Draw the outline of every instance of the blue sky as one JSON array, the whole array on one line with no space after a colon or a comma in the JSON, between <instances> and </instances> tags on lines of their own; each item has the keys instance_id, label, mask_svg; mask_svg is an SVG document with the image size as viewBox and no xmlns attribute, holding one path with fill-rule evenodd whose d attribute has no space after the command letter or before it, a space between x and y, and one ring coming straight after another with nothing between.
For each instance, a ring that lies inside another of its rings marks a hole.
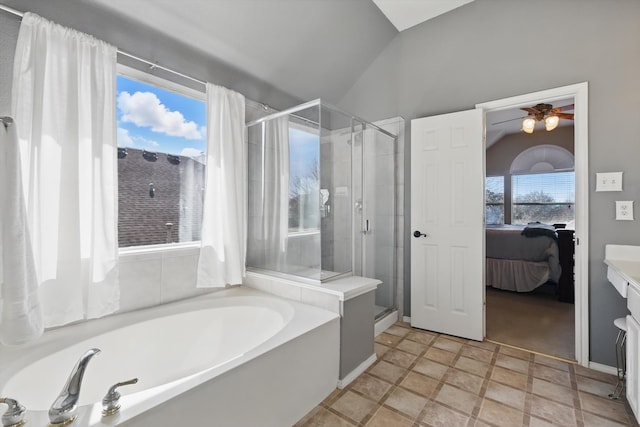
<instances>
[{"instance_id":1,"label":"blue sky","mask_svg":"<svg viewBox=\"0 0 640 427\"><path fill-rule=\"evenodd\" d=\"M166 90L119 75L117 79L117 104L118 146L145 149L150 151L184 155L195 157L206 150L206 106L205 102Z\"/></svg>"},{"instance_id":2,"label":"blue sky","mask_svg":"<svg viewBox=\"0 0 640 427\"><path fill-rule=\"evenodd\" d=\"M319 163L318 159L319 153L319 136L314 134L290 127L289 132L290 158L290 182L293 182L295 177L302 177L310 174L313 167L319 167Z\"/></svg>"}]
</instances>

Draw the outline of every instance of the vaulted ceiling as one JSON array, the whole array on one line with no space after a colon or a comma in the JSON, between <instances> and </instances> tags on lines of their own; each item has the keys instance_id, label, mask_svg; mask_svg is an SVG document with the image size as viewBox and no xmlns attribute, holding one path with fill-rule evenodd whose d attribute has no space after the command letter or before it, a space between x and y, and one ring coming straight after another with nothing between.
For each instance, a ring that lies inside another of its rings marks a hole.
<instances>
[{"instance_id":1,"label":"vaulted ceiling","mask_svg":"<svg viewBox=\"0 0 640 427\"><path fill-rule=\"evenodd\" d=\"M250 75L303 102L319 97L336 104L399 32L384 13L398 25L398 8L405 0L394 0L396 6L392 9L381 0L376 0L385 13L371 0L69 0L0 0L4 4L22 12L31 11L59 23L102 38L121 49L203 80L210 79L204 72L178 56L175 47L182 46L212 60L221 62L241 73ZM417 3L431 7L418 18L422 21L447 10L441 4L448 3L451 9L471 0L423 0Z\"/></svg>"}]
</instances>

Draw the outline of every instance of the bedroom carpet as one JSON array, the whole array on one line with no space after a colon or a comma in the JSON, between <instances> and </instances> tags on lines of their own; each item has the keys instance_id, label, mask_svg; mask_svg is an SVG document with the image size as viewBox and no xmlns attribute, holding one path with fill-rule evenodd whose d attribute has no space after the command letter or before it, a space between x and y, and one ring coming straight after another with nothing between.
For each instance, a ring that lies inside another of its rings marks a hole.
<instances>
[{"instance_id":1,"label":"bedroom carpet","mask_svg":"<svg viewBox=\"0 0 640 427\"><path fill-rule=\"evenodd\" d=\"M487 306L486 317L486 339L499 343L570 360L575 360L574 341L574 305L558 301L553 289L549 285L544 285L530 293L520 293L495 289L490 287L486 288L486 302Z\"/></svg>"}]
</instances>

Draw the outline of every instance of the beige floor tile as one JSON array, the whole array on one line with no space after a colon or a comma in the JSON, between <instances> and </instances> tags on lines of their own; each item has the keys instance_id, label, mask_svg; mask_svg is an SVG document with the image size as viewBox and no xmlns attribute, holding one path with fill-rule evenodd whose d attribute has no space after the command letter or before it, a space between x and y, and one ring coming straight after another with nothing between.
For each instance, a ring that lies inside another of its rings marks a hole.
<instances>
[{"instance_id":1,"label":"beige floor tile","mask_svg":"<svg viewBox=\"0 0 640 427\"><path fill-rule=\"evenodd\" d=\"M433 342L432 346L440 349L448 351L455 354L462 348L463 344L459 342L440 336Z\"/></svg>"},{"instance_id":2,"label":"beige floor tile","mask_svg":"<svg viewBox=\"0 0 640 427\"><path fill-rule=\"evenodd\" d=\"M439 380L442 378L449 368L442 364L434 361L421 358L417 361L412 370Z\"/></svg>"},{"instance_id":3,"label":"beige floor tile","mask_svg":"<svg viewBox=\"0 0 640 427\"><path fill-rule=\"evenodd\" d=\"M371 367L367 372L372 375L376 376L390 383L394 384L402 377L406 374L407 370L399 366L397 366L383 360L382 360Z\"/></svg>"},{"instance_id":4,"label":"beige floor tile","mask_svg":"<svg viewBox=\"0 0 640 427\"><path fill-rule=\"evenodd\" d=\"M368 427L410 427L413 425L413 421L385 407L381 407L365 425Z\"/></svg>"},{"instance_id":5,"label":"beige floor tile","mask_svg":"<svg viewBox=\"0 0 640 427\"><path fill-rule=\"evenodd\" d=\"M477 417L499 427L510 427L522 425L524 417L524 412L504 405L500 403L487 399L484 399L481 405L480 411Z\"/></svg>"},{"instance_id":6,"label":"beige floor tile","mask_svg":"<svg viewBox=\"0 0 640 427\"><path fill-rule=\"evenodd\" d=\"M609 420L596 415L585 412L583 415L584 419L584 427L621 427L628 426L634 424L624 424Z\"/></svg>"},{"instance_id":7,"label":"beige floor tile","mask_svg":"<svg viewBox=\"0 0 640 427\"><path fill-rule=\"evenodd\" d=\"M472 393L467 392L446 384L444 384L434 400L440 402L467 414L471 414L475 406L478 396Z\"/></svg>"},{"instance_id":8,"label":"beige floor tile","mask_svg":"<svg viewBox=\"0 0 640 427\"><path fill-rule=\"evenodd\" d=\"M375 346L378 361L344 390L335 390L322 403L307 414L295 427L346 427L358 425L400 427L408 426L485 427L507 426L550 427L566 426L599 427L638 426L624 401L612 401L606 397L616 382L616 376L592 370L560 360L487 342L477 342L410 328L407 324L397 322L393 329L376 337Z\"/></svg>"},{"instance_id":9,"label":"beige floor tile","mask_svg":"<svg viewBox=\"0 0 640 427\"><path fill-rule=\"evenodd\" d=\"M568 372L560 370L546 366L538 364L534 364L534 368L533 373L534 377L542 379L558 384L570 384L570 376Z\"/></svg>"},{"instance_id":10,"label":"beige floor tile","mask_svg":"<svg viewBox=\"0 0 640 427\"><path fill-rule=\"evenodd\" d=\"M557 427L557 425L547 421L532 416L529 423L529 427Z\"/></svg>"},{"instance_id":11,"label":"beige floor tile","mask_svg":"<svg viewBox=\"0 0 640 427\"><path fill-rule=\"evenodd\" d=\"M408 391L398 386L385 401L384 404L397 410L408 416L412 419L415 419L421 412L429 400L424 397Z\"/></svg>"},{"instance_id":12,"label":"beige floor tile","mask_svg":"<svg viewBox=\"0 0 640 427\"><path fill-rule=\"evenodd\" d=\"M438 335L431 333L427 332L423 332L411 331L406 337L407 339L424 344L430 344L437 336Z\"/></svg>"},{"instance_id":13,"label":"beige floor tile","mask_svg":"<svg viewBox=\"0 0 640 427\"><path fill-rule=\"evenodd\" d=\"M484 349L470 344L466 344L461 351L461 355L482 362L490 363L492 359L494 352L489 350Z\"/></svg>"},{"instance_id":14,"label":"beige floor tile","mask_svg":"<svg viewBox=\"0 0 640 427\"><path fill-rule=\"evenodd\" d=\"M358 423L365 417L376 410L378 406L376 403L353 392L348 391L338 399L331 407L334 410L354 421Z\"/></svg>"},{"instance_id":15,"label":"beige floor tile","mask_svg":"<svg viewBox=\"0 0 640 427\"><path fill-rule=\"evenodd\" d=\"M387 328L384 332L385 333L402 337L406 336L407 334L411 332L411 330L407 328L395 325L390 326L392 327Z\"/></svg>"},{"instance_id":16,"label":"beige floor tile","mask_svg":"<svg viewBox=\"0 0 640 427\"><path fill-rule=\"evenodd\" d=\"M618 378L614 375L586 368L579 365L575 365L574 368L576 376L582 376L594 379L612 384L615 384Z\"/></svg>"},{"instance_id":17,"label":"beige floor tile","mask_svg":"<svg viewBox=\"0 0 640 427\"><path fill-rule=\"evenodd\" d=\"M447 373L445 381L448 384L453 385L461 389L475 394L479 394L484 380L484 378L457 369L451 368Z\"/></svg>"},{"instance_id":18,"label":"beige floor tile","mask_svg":"<svg viewBox=\"0 0 640 427\"><path fill-rule=\"evenodd\" d=\"M523 350L506 346L502 346L500 349L500 353L504 355L505 355L518 358L524 360L529 361L531 353L528 352Z\"/></svg>"},{"instance_id":19,"label":"beige floor tile","mask_svg":"<svg viewBox=\"0 0 640 427\"><path fill-rule=\"evenodd\" d=\"M390 350L392 348L385 345L375 342L374 344L374 348L377 358L382 358L386 352Z\"/></svg>"},{"instance_id":20,"label":"beige floor tile","mask_svg":"<svg viewBox=\"0 0 640 427\"><path fill-rule=\"evenodd\" d=\"M532 392L537 395L572 407L574 406L574 393L571 388L558 384L552 383L542 379L534 378L532 386Z\"/></svg>"},{"instance_id":21,"label":"beige floor tile","mask_svg":"<svg viewBox=\"0 0 640 427\"><path fill-rule=\"evenodd\" d=\"M359 392L375 401L379 401L389 390L392 386L390 383L374 377L365 373L361 375L354 381L350 387L351 389Z\"/></svg>"},{"instance_id":22,"label":"beige floor tile","mask_svg":"<svg viewBox=\"0 0 640 427\"><path fill-rule=\"evenodd\" d=\"M456 355L457 354L437 348L432 347L427 350L427 351L423 357L446 365L451 365Z\"/></svg>"},{"instance_id":23,"label":"beige floor tile","mask_svg":"<svg viewBox=\"0 0 640 427\"><path fill-rule=\"evenodd\" d=\"M574 408L534 395L532 398L530 414L536 416L548 422L551 422L560 426L576 426L577 422Z\"/></svg>"},{"instance_id":24,"label":"beige floor tile","mask_svg":"<svg viewBox=\"0 0 640 427\"><path fill-rule=\"evenodd\" d=\"M614 391L615 386L609 383L594 379L586 377L580 376L576 376L576 379L578 390L590 393L599 396L604 397L608 397L608 395Z\"/></svg>"},{"instance_id":25,"label":"beige floor tile","mask_svg":"<svg viewBox=\"0 0 640 427\"><path fill-rule=\"evenodd\" d=\"M375 337L375 342L391 347L395 346L397 344L402 340L402 336L393 335L386 332L384 332Z\"/></svg>"},{"instance_id":26,"label":"beige floor tile","mask_svg":"<svg viewBox=\"0 0 640 427\"><path fill-rule=\"evenodd\" d=\"M296 424L296 426L313 427L352 427L358 424L356 424L343 419L337 415L323 408L318 407L316 412L307 420L306 420L301 424Z\"/></svg>"},{"instance_id":27,"label":"beige floor tile","mask_svg":"<svg viewBox=\"0 0 640 427\"><path fill-rule=\"evenodd\" d=\"M582 410L616 421L623 423L629 423L629 418L623 401L609 399L606 397L601 397L593 395L589 393L579 392L580 401Z\"/></svg>"},{"instance_id":28,"label":"beige floor tile","mask_svg":"<svg viewBox=\"0 0 640 427\"><path fill-rule=\"evenodd\" d=\"M496 361L496 365L505 368L525 374L528 374L529 362L525 360L506 355L501 353L502 354L498 354Z\"/></svg>"},{"instance_id":29,"label":"beige floor tile","mask_svg":"<svg viewBox=\"0 0 640 427\"><path fill-rule=\"evenodd\" d=\"M418 394L422 395L426 397L430 397L438 385L439 384L439 380L417 373L412 371L407 374L406 378L402 381L401 386Z\"/></svg>"},{"instance_id":30,"label":"beige floor tile","mask_svg":"<svg viewBox=\"0 0 640 427\"><path fill-rule=\"evenodd\" d=\"M423 344L406 338L397 345L396 349L404 351L415 355L419 355L423 353L427 348L427 344Z\"/></svg>"},{"instance_id":31,"label":"beige floor tile","mask_svg":"<svg viewBox=\"0 0 640 427\"><path fill-rule=\"evenodd\" d=\"M404 368L407 368L413 364L417 357L416 355L402 351L394 349L392 349L384 355L383 360L384 360L395 365L400 366Z\"/></svg>"},{"instance_id":32,"label":"beige floor tile","mask_svg":"<svg viewBox=\"0 0 640 427\"><path fill-rule=\"evenodd\" d=\"M545 365L550 367L568 372L570 368L571 364L567 362L557 359L538 354L534 355L534 362L540 364Z\"/></svg>"},{"instance_id":33,"label":"beige floor tile","mask_svg":"<svg viewBox=\"0 0 640 427\"><path fill-rule=\"evenodd\" d=\"M527 375L508 369L498 366L494 366L491 376L492 380L520 389L525 390L527 386L528 379Z\"/></svg>"},{"instance_id":34,"label":"beige floor tile","mask_svg":"<svg viewBox=\"0 0 640 427\"><path fill-rule=\"evenodd\" d=\"M459 358L455 364L455 367L458 369L463 370L476 375L482 377L486 376L490 366L487 362L478 361L464 356Z\"/></svg>"},{"instance_id":35,"label":"beige floor tile","mask_svg":"<svg viewBox=\"0 0 640 427\"><path fill-rule=\"evenodd\" d=\"M426 425L436 427L466 426L469 419L469 417L451 409L438 404L434 402L429 402L425 409L425 414L420 422Z\"/></svg>"},{"instance_id":36,"label":"beige floor tile","mask_svg":"<svg viewBox=\"0 0 640 427\"><path fill-rule=\"evenodd\" d=\"M526 395L525 391L516 389L493 381L489 381L484 397L489 398L514 408L523 412L525 405L525 401Z\"/></svg>"}]
</instances>

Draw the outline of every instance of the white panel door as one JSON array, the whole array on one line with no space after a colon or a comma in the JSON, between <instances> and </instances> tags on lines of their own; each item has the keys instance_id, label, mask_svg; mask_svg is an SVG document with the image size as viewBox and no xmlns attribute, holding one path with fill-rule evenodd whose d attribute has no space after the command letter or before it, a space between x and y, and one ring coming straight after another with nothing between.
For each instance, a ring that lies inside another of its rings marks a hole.
<instances>
[{"instance_id":1,"label":"white panel door","mask_svg":"<svg viewBox=\"0 0 640 427\"><path fill-rule=\"evenodd\" d=\"M484 161L483 112L479 109L411 120L411 323L414 327L481 341L484 333Z\"/></svg>"}]
</instances>

